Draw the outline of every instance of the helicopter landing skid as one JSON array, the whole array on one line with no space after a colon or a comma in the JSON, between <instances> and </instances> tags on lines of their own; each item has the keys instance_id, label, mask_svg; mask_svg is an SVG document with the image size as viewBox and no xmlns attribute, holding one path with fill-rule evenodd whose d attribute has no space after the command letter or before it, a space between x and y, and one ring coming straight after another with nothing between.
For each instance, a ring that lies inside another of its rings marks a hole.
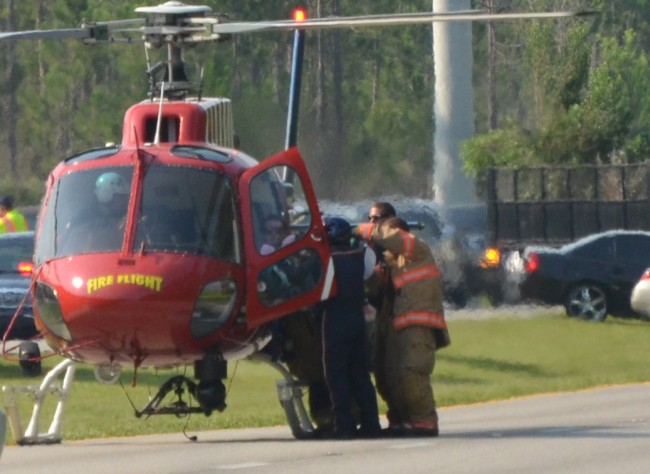
<instances>
[{"instance_id":1,"label":"helicopter landing skid","mask_svg":"<svg viewBox=\"0 0 650 474\"><path fill-rule=\"evenodd\" d=\"M267 354L261 352L257 352L247 358L252 361L267 363L281 374L284 378L276 381L279 401L285 413L290 428L294 437L301 440L306 439L312 439L315 435L315 430L310 418L304 405L302 398L305 392L305 385L298 382L284 365L279 362L275 361Z\"/></svg>"},{"instance_id":2,"label":"helicopter landing skid","mask_svg":"<svg viewBox=\"0 0 650 474\"><path fill-rule=\"evenodd\" d=\"M75 373L76 363L67 358L49 371L44 380L38 388L32 386L22 387L2 386L5 397L6 418L9 423L14 439L18 445L56 444L61 442L63 412ZM281 374L283 378L277 381L278 398L285 413L293 436L297 439L312 439L316 432L302 400L305 390L304 385L296 381L285 366L262 353L256 353L248 357L250 361L267 363ZM136 412L136 417L149 416L157 414L170 414L181 416L193 413L202 413L209 415L212 410L196 406L192 406L183 400L183 396L186 392L192 397L201 396L202 390L200 386L187 377L179 375L168 380L159 390L157 394L145 408ZM55 394L59 399L48 433L39 433L39 415L48 393ZM32 417L27 428L23 430L17 403L17 394L29 394L35 399ZM170 404L163 406L162 404L166 396L173 392L178 398ZM212 403L216 410L222 411L225 407L225 403L219 404ZM63 381L59 384L56 379L63 375ZM2 426L2 419L0 419L0 429ZM208 399L214 402L214 398Z\"/></svg>"},{"instance_id":3,"label":"helicopter landing skid","mask_svg":"<svg viewBox=\"0 0 650 474\"><path fill-rule=\"evenodd\" d=\"M73 360L65 359L49 371L39 387L29 386L3 386L6 414L14 439L18 445L58 444L62 441L62 429L63 415L69 391L74 378L76 364ZM46 433L39 432L39 426L41 411L45 403L47 394L52 394L59 398L49 429ZM27 428L23 430L17 399L19 394L25 394L33 398L34 404L31 418ZM58 381L59 376L63 378L62 383Z\"/></svg>"}]
</instances>

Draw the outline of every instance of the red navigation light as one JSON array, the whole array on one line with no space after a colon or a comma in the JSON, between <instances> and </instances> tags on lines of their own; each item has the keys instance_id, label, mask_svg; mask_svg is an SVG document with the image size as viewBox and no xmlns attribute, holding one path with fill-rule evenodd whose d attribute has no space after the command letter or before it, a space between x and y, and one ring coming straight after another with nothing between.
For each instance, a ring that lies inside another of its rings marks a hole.
<instances>
[{"instance_id":1,"label":"red navigation light","mask_svg":"<svg viewBox=\"0 0 650 474\"><path fill-rule=\"evenodd\" d=\"M298 22L301 22L306 20L307 18L307 14L306 9L302 8L296 8L293 12L293 19Z\"/></svg>"}]
</instances>

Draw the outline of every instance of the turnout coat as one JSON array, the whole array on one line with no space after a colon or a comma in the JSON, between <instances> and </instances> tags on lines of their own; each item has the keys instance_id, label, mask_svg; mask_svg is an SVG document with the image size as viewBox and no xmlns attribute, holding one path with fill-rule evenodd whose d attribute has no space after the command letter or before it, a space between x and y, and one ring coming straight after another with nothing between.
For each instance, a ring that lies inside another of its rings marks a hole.
<instances>
[{"instance_id":1,"label":"turnout coat","mask_svg":"<svg viewBox=\"0 0 650 474\"><path fill-rule=\"evenodd\" d=\"M395 298L393 310L393 326L397 330L412 326L423 326L430 327L435 330L437 350L450 344L450 339L444 315L442 285L440 272L428 244L409 232L400 229L366 223L358 226L355 232L363 239L377 243L385 249L385 258L395 290Z\"/></svg>"}]
</instances>

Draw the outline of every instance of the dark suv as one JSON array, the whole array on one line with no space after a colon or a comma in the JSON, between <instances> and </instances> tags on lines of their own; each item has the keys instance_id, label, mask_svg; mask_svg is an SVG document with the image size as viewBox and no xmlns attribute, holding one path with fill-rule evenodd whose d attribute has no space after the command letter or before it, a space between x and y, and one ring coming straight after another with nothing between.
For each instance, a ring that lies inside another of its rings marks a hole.
<instances>
[{"instance_id":1,"label":"dark suv","mask_svg":"<svg viewBox=\"0 0 650 474\"><path fill-rule=\"evenodd\" d=\"M24 304L21 315L17 319L8 338L13 339L28 339L34 337L37 332L35 327L29 290L31 282L31 272L33 268L34 231L10 233L0 235L0 333L3 337L17 309L24 299Z\"/></svg>"}]
</instances>

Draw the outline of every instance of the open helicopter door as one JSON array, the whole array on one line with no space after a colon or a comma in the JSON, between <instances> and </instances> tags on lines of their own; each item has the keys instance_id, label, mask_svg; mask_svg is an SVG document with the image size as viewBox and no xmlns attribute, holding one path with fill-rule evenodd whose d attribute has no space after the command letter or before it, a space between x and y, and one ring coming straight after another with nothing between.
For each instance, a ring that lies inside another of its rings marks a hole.
<instances>
[{"instance_id":1,"label":"open helicopter door","mask_svg":"<svg viewBox=\"0 0 650 474\"><path fill-rule=\"evenodd\" d=\"M332 294L333 280L333 267L326 234L314 192L304 161L296 148L291 148L265 160L242 174L239 185L246 260L247 324L252 328L327 299ZM285 167L291 170L294 178L290 186L279 178Z\"/></svg>"}]
</instances>

